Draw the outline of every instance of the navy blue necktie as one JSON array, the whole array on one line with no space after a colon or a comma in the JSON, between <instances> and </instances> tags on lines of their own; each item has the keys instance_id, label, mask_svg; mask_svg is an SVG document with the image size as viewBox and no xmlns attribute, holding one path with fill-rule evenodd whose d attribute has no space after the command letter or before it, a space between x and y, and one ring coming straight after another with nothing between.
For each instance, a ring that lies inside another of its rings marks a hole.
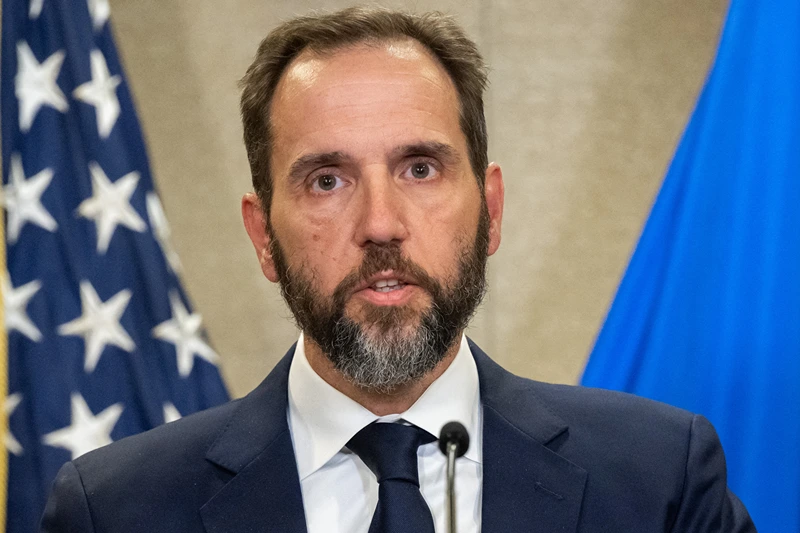
<instances>
[{"instance_id":1,"label":"navy blue necktie","mask_svg":"<svg viewBox=\"0 0 800 533\"><path fill-rule=\"evenodd\" d=\"M372 423L364 428L348 442L347 447L359 456L376 476L379 483L379 494L377 507L369 528L369 533L435 533L433 520L430 510L419 489L417 450L419 446L435 441L435 437L424 430L414 426L407 426L396 423Z\"/></svg>"}]
</instances>

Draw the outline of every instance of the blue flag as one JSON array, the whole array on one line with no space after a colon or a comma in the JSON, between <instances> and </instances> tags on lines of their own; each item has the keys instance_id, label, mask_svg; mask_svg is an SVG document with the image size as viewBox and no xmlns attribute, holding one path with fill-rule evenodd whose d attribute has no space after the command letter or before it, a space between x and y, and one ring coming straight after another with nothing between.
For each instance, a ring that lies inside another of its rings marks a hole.
<instances>
[{"instance_id":1,"label":"blue flag","mask_svg":"<svg viewBox=\"0 0 800 533\"><path fill-rule=\"evenodd\" d=\"M192 312L177 275L180 266L169 240L169 229L151 177L143 139L112 37L107 0L4 0L2 11L2 158L3 176L2 205L5 209L7 273L1 273L8 340L8 397L3 399L10 426L5 438L9 461L7 532L31 533L37 530L51 482L62 463L97 447L228 400L217 366L217 357L205 337L199 315Z\"/></svg>"},{"instance_id":2,"label":"blue flag","mask_svg":"<svg viewBox=\"0 0 800 533\"><path fill-rule=\"evenodd\" d=\"M800 3L796 0L732 0L714 65L585 369L582 384L622 390L664 401L707 416L717 428L728 458L729 484L746 505L761 533L800 533Z\"/></svg>"}]
</instances>

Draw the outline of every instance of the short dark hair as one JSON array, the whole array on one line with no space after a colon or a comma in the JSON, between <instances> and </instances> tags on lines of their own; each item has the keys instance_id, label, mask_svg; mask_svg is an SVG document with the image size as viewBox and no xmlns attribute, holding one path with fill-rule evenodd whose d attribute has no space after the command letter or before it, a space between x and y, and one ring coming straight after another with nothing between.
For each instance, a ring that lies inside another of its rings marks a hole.
<instances>
[{"instance_id":1,"label":"short dark hair","mask_svg":"<svg viewBox=\"0 0 800 533\"><path fill-rule=\"evenodd\" d=\"M488 165L487 135L483 104L483 94L487 84L487 69L477 47L452 17L436 12L419 15L373 7L352 7L332 13L317 13L292 19L279 25L261 42L254 60L241 81L241 110L244 133L244 141L249 160L254 188L260 199L265 214L269 215L272 192L270 161L272 142L269 108L281 76L291 62L305 50L319 53L330 52L350 45L412 39L423 45L441 64L449 75L457 91L460 107L460 127L466 138L471 166L482 191L485 171Z\"/></svg>"}]
</instances>

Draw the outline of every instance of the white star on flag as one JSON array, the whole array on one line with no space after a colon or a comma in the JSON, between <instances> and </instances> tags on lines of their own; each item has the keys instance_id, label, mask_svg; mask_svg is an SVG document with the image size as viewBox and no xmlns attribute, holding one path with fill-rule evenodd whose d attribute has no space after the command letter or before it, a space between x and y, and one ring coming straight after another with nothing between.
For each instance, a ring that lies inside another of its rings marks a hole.
<instances>
[{"instance_id":1,"label":"white star on flag","mask_svg":"<svg viewBox=\"0 0 800 533\"><path fill-rule=\"evenodd\" d=\"M74 392L71 396L71 421L70 425L45 435L41 441L45 444L70 450L73 460L88 452L111 443L112 440L110 436L123 410L123 406L120 402L110 406L95 416L90 409L82 396Z\"/></svg>"},{"instance_id":2,"label":"white star on flag","mask_svg":"<svg viewBox=\"0 0 800 533\"><path fill-rule=\"evenodd\" d=\"M146 194L146 201L148 218L155 237L161 248L170 269L175 273L179 273L181 269L181 263L178 255L172 244L171 237L171 230L158 195L154 191Z\"/></svg>"},{"instance_id":3,"label":"white star on flag","mask_svg":"<svg viewBox=\"0 0 800 533\"><path fill-rule=\"evenodd\" d=\"M31 49L25 41L18 41L17 46L17 53L18 69L15 79L15 94L19 103L19 123L22 133L29 131L38 112L42 105L48 105L63 113L67 111L69 107L66 98L56 82L65 57L64 51L60 50L51 55L41 64L37 61Z\"/></svg>"},{"instance_id":4,"label":"white star on flag","mask_svg":"<svg viewBox=\"0 0 800 533\"><path fill-rule=\"evenodd\" d=\"M95 49L91 51L90 57L92 80L77 87L73 93L74 97L95 107L98 132L101 138L106 139L112 130L120 113L120 107L115 88L122 82L119 75L110 76L105 58L100 50Z\"/></svg>"},{"instance_id":5,"label":"white star on flag","mask_svg":"<svg viewBox=\"0 0 800 533\"><path fill-rule=\"evenodd\" d=\"M23 452L23 448L8 428L5 433L4 438L4 442L7 450L15 455L20 456ZM4 405L4 409L7 421L21 401L22 396L19 392L8 396L5 401Z\"/></svg>"},{"instance_id":6,"label":"white star on flag","mask_svg":"<svg viewBox=\"0 0 800 533\"><path fill-rule=\"evenodd\" d=\"M99 253L105 254L116 228L120 224L134 231L141 232L146 231L146 224L130 203L130 199L136 188L140 177L138 172L131 172L120 178L112 184L101 167L95 162L90 162L89 165L92 181L93 196L83 201L78 208L78 212L81 216L94 220L96 224L97 234L97 249Z\"/></svg>"},{"instance_id":7,"label":"white star on flag","mask_svg":"<svg viewBox=\"0 0 800 533\"><path fill-rule=\"evenodd\" d=\"M40 331L27 314L27 306L32 297L41 289L41 282L37 280L32 281L19 287L15 288L11 285L9 278L7 276L2 278L2 285L3 299L5 310L5 321L8 334L13 330L16 330L34 342L38 342L42 340L42 335Z\"/></svg>"},{"instance_id":8,"label":"white star on flag","mask_svg":"<svg viewBox=\"0 0 800 533\"><path fill-rule=\"evenodd\" d=\"M163 405L164 423L169 423L180 419L182 416L176 407L170 402L165 402Z\"/></svg>"},{"instance_id":9,"label":"white star on flag","mask_svg":"<svg viewBox=\"0 0 800 533\"><path fill-rule=\"evenodd\" d=\"M80 284L80 293L82 309L82 315L75 319L58 327L58 334L65 336L83 336L85 344L85 363L84 368L86 372L92 372L95 368L103 351L108 344L113 345L131 353L135 348L134 342L119 322L132 296L132 292L128 289L122 290L105 302L102 302L90 282L83 280Z\"/></svg>"},{"instance_id":10,"label":"white star on flag","mask_svg":"<svg viewBox=\"0 0 800 533\"><path fill-rule=\"evenodd\" d=\"M26 222L30 222L48 231L54 232L59 225L41 203L41 197L50 184L54 174L51 168L44 169L26 180L21 158L19 154L11 154L9 183L3 189L0 201L8 213L8 241L12 244L16 243L20 233Z\"/></svg>"},{"instance_id":11,"label":"white star on flag","mask_svg":"<svg viewBox=\"0 0 800 533\"><path fill-rule=\"evenodd\" d=\"M29 18L33 20L37 19L41 13L43 5L43 0L31 0L29 6Z\"/></svg>"},{"instance_id":12,"label":"white star on flag","mask_svg":"<svg viewBox=\"0 0 800 533\"><path fill-rule=\"evenodd\" d=\"M214 351L200 336L202 320L201 315L189 313L183 304L177 292L171 291L169 295L173 318L156 326L152 331L154 337L171 343L175 344L179 375L183 377L188 377L192 371L195 355L201 357L214 365L218 357Z\"/></svg>"},{"instance_id":13,"label":"white star on flag","mask_svg":"<svg viewBox=\"0 0 800 533\"><path fill-rule=\"evenodd\" d=\"M92 19L94 31L97 31L101 29L107 21L110 15L110 8L108 0L88 0L88 8Z\"/></svg>"}]
</instances>

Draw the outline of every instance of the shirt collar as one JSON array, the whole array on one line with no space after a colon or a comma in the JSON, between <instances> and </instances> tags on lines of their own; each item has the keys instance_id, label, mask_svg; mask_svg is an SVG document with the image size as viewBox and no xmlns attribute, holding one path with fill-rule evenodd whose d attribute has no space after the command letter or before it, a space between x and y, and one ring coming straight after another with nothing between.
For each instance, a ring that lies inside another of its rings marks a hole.
<instances>
[{"instance_id":1,"label":"shirt collar","mask_svg":"<svg viewBox=\"0 0 800 533\"><path fill-rule=\"evenodd\" d=\"M289 373L288 386L289 407L288 415L300 480L302 480L322 467L336 455L356 433L379 417L328 384L312 369L305 355L303 334L301 334L296 346ZM382 422L400 418L421 428L438 437L441 428L446 422L457 421L463 424L471 437L471 443L465 457L475 462L481 463L481 414L477 368L464 336L462 337L458 353L451 364L439 378L433 382L418 400L406 412L379 418Z\"/></svg>"}]
</instances>

